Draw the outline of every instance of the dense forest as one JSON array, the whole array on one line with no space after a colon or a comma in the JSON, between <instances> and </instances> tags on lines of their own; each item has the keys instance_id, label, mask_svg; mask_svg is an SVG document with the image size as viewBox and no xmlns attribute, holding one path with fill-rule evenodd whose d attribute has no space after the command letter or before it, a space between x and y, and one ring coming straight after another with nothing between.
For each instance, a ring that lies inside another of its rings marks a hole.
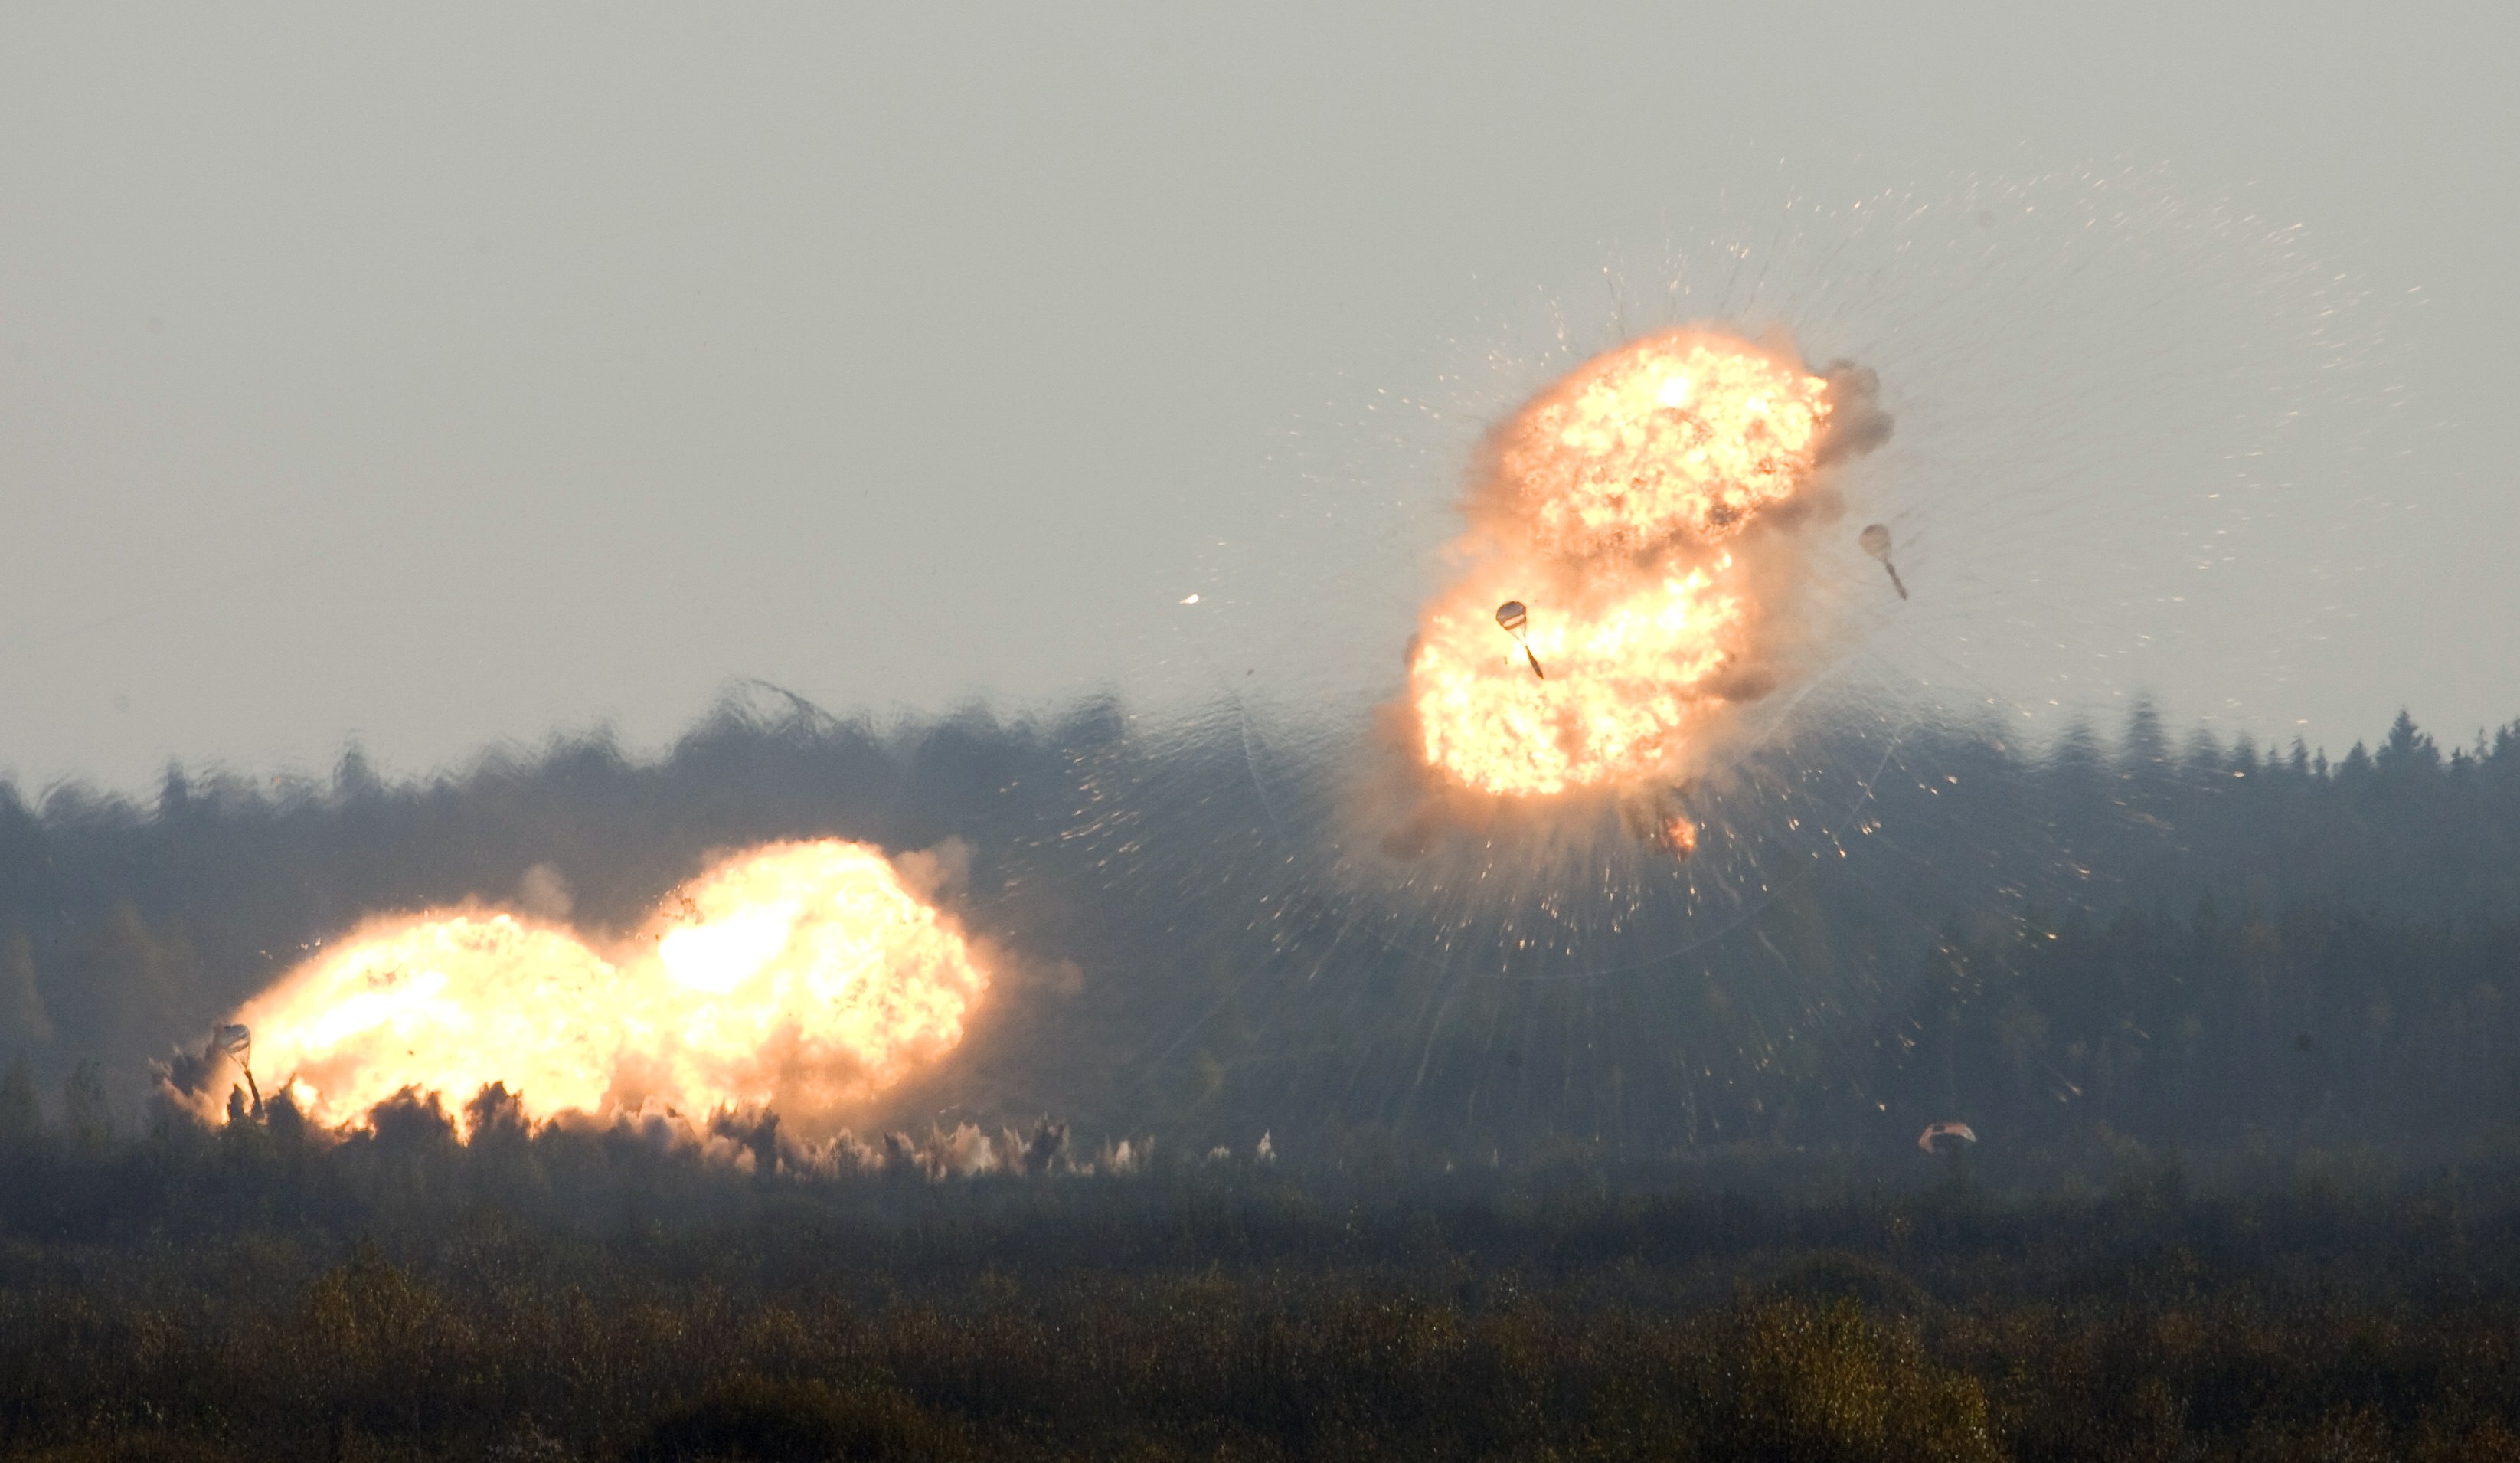
<instances>
[{"instance_id":1,"label":"dense forest","mask_svg":"<svg viewBox=\"0 0 2520 1463\"><path fill-rule=\"evenodd\" d=\"M2520 722L2447 753L2403 714L2374 751L2268 753L2197 732L2175 751L2156 712L2139 706L2113 743L2081 730L2028 751L1982 727L1925 726L1887 750L1804 748L1807 760L1879 764L1850 855L1780 889L1704 948L1594 981L1498 983L1356 939L1288 885L1239 729L1210 725L1148 735L1117 705L1086 704L1056 719L1003 722L978 712L880 729L760 693L727 705L658 759L634 759L601 737L562 741L425 779L385 783L352 750L327 783L168 773L150 803L61 786L35 801L0 783L0 1060L19 1063L49 1120L145 1126L153 1069L311 948L374 911L511 899L535 865L563 870L582 925L626 928L711 850L778 837L839 835L907 850L960 838L973 850L959 917L1038 962L1073 961L1083 989L1009 983L952 1073L901 1094L903 1113L954 1106L983 1123L1056 1117L1102 1138L1151 1132L1201 1148L1378 1134L1434 1162L1586 1142L1636 1158L1737 1141L1877 1146L1952 1119L2019 1146L2093 1129L2196 1145L2368 1142L2438 1160L2519 1122Z\"/></svg>"}]
</instances>

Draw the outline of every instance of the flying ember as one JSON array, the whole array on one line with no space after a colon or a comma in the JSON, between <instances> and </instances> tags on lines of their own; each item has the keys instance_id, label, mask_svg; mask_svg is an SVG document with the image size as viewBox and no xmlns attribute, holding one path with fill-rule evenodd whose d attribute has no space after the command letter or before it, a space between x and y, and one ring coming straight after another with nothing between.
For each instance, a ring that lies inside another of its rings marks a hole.
<instances>
[{"instance_id":1,"label":"flying ember","mask_svg":"<svg viewBox=\"0 0 2520 1463\"><path fill-rule=\"evenodd\" d=\"M702 1121L717 1110L767 1107L807 1131L827 1126L960 1044L968 1016L990 985L982 957L944 915L915 894L878 848L830 840L770 845L726 857L667 900L670 909L608 955L573 935L502 912L428 913L381 924L294 970L232 1018L251 1032L251 1062L261 1077L277 1080L309 1118L329 1126L351 1122L407 1086L460 1103L494 1081L518 1094L529 1116L672 1114Z\"/></svg>"},{"instance_id":2,"label":"flying ember","mask_svg":"<svg viewBox=\"0 0 2520 1463\"><path fill-rule=\"evenodd\" d=\"M1464 506L1471 531L1460 546L1464 571L1424 609L1409 666L1408 709L1424 765L1468 792L1510 797L1635 791L1682 781L1726 709L1764 696L1778 683L1800 636L1795 605L1807 529L1841 514L1825 465L1887 434L1887 420L1870 405L1870 374L1847 366L1813 375L1790 348L1702 328L1645 336L1581 365L1497 429ZM1675 826L1664 836L1693 846Z\"/></svg>"}]
</instances>

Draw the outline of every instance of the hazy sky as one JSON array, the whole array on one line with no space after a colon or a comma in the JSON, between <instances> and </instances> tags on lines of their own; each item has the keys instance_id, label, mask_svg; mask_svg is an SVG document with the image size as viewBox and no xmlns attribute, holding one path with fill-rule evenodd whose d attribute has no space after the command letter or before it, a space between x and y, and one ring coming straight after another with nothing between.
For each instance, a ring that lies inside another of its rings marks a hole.
<instances>
[{"instance_id":1,"label":"hazy sky","mask_svg":"<svg viewBox=\"0 0 2520 1463\"><path fill-rule=\"evenodd\" d=\"M1131 9L433 5L186 8L73 5L0 8L0 763L30 788L72 773L141 786L162 761L321 769L352 735L392 770L421 770L493 742L608 721L639 746L670 736L735 677L768 677L841 709L1037 704L1124 677L1131 647L1176 601L1219 505L1277 490L1283 434L1371 361L1402 360L1464 295L1539 248L1618 229L1729 187L1868 188L1965 169L2156 161L2200 195L2239 192L2393 306L2409 507L2370 526L2362 595L2310 729L2339 749L2406 706L2449 736L2520 714L2520 514L2506 449L2515 326L2515 23L2508 8L2093 7L1656 7Z\"/></svg>"}]
</instances>

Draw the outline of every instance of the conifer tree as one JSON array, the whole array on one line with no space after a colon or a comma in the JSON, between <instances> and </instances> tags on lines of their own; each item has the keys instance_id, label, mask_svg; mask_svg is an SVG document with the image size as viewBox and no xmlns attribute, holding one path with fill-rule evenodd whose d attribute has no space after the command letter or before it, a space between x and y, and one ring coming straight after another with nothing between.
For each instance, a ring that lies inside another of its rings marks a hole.
<instances>
[{"instance_id":1,"label":"conifer tree","mask_svg":"<svg viewBox=\"0 0 2520 1463\"><path fill-rule=\"evenodd\" d=\"M81 1146L98 1147L112 1140L114 1128L109 1097L105 1087L102 1067L92 1059L81 1059L66 1082L64 1096L64 1126L70 1138Z\"/></svg>"},{"instance_id":2,"label":"conifer tree","mask_svg":"<svg viewBox=\"0 0 2520 1463\"><path fill-rule=\"evenodd\" d=\"M13 1058L5 1074L0 1076L0 1148L18 1147L31 1141L41 1130L41 1111L25 1056L22 1051Z\"/></svg>"}]
</instances>

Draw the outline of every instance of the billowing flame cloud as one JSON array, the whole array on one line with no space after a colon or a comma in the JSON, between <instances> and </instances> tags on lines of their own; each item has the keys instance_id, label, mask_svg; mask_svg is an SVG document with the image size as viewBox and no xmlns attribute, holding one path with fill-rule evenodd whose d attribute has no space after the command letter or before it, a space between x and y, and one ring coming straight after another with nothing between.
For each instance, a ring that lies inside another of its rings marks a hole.
<instances>
[{"instance_id":1,"label":"billowing flame cloud","mask_svg":"<svg viewBox=\"0 0 2520 1463\"><path fill-rule=\"evenodd\" d=\"M1798 644L1795 609L1805 531L1841 514L1824 464L1886 437L1889 421L1870 405L1870 374L1844 367L1814 375L1785 344L1761 345L1712 329L1681 329L1642 338L1584 363L1497 429L1464 506L1471 531L1456 549L1464 571L1425 607L1410 658L1406 711L1414 752L1449 788L1521 800L1598 791L1616 796L1670 786L1699 770L1695 759L1728 708L1762 697L1778 684ZM1498 627L1500 604L1524 603L1530 658ZM1683 822L1665 835L1683 852L1695 836Z\"/></svg>"},{"instance_id":2,"label":"billowing flame cloud","mask_svg":"<svg viewBox=\"0 0 2520 1463\"><path fill-rule=\"evenodd\" d=\"M353 1122L406 1086L436 1093L458 1106L494 1081L519 1096L529 1116L667 1114L701 1121L722 1109L774 1108L789 1125L812 1134L954 1048L990 982L983 955L874 847L836 841L775 844L724 858L667 900L667 911L608 956L570 933L508 913L438 912L382 922L294 970L232 1018L251 1029L254 1071L284 1084L302 1112L326 1126Z\"/></svg>"}]
</instances>

